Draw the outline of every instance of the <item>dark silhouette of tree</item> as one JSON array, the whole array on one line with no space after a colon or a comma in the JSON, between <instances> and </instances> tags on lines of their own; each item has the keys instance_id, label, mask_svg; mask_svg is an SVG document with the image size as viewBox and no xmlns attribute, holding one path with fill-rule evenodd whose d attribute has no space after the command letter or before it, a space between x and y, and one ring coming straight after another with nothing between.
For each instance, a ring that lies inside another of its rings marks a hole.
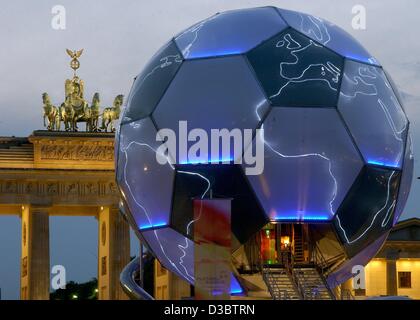
<instances>
[{"instance_id":1,"label":"dark silhouette of tree","mask_svg":"<svg viewBox=\"0 0 420 320\"><path fill-rule=\"evenodd\" d=\"M51 293L50 294L50 300L96 300L98 295L98 283L96 278L92 278L90 281L83 283L79 283L72 281L68 282L65 289L58 289Z\"/></svg>"}]
</instances>

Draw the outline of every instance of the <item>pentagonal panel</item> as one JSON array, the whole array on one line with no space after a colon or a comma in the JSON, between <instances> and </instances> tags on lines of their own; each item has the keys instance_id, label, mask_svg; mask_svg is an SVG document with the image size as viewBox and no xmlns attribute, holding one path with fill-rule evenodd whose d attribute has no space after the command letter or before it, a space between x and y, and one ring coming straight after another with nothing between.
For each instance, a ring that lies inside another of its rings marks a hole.
<instances>
[{"instance_id":1,"label":"pentagonal panel","mask_svg":"<svg viewBox=\"0 0 420 320\"><path fill-rule=\"evenodd\" d=\"M286 24L274 8L266 7L264 8L256 8L241 10L229 11L218 14L197 24L178 35L175 39L185 58L189 59L220 56L225 55L240 54L246 52L265 40L269 38L287 27Z\"/></svg>"},{"instance_id":2,"label":"pentagonal panel","mask_svg":"<svg viewBox=\"0 0 420 320\"><path fill-rule=\"evenodd\" d=\"M339 87L343 64L343 58L290 28L281 34L273 38L251 51L247 56L259 79L267 95L275 106L296 106L300 107L313 106L331 107L336 106L338 97Z\"/></svg>"},{"instance_id":3,"label":"pentagonal panel","mask_svg":"<svg viewBox=\"0 0 420 320\"><path fill-rule=\"evenodd\" d=\"M153 116L159 129L171 128L184 143L188 131L197 128L205 130L209 141L203 143L209 147L205 162L229 161L236 159L240 159L241 153L239 148L230 148L230 154L226 155L211 155L210 144L218 141L212 138L212 130L228 129L229 130L236 129L240 130L238 143L241 137L245 140L245 129L255 129L269 104L253 75L244 57L239 56L214 59L196 60L186 61L181 68L154 112ZM180 152L177 158L177 163L195 163L187 159L187 155ZM179 130L179 121L188 121L186 130ZM200 138L194 138L188 142L188 147L194 145ZM220 150L222 150L221 139L218 139Z\"/></svg>"},{"instance_id":4,"label":"pentagonal panel","mask_svg":"<svg viewBox=\"0 0 420 320\"><path fill-rule=\"evenodd\" d=\"M350 130L366 162L375 165L379 165L397 168L401 168L404 151L405 140L408 127L408 122L406 117L382 70L382 69L351 61L346 61L345 70L342 82L338 108Z\"/></svg>"},{"instance_id":5,"label":"pentagonal panel","mask_svg":"<svg viewBox=\"0 0 420 320\"><path fill-rule=\"evenodd\" d=\"M347 58L375 65L379 65L379 62L355 39L349 34L339 27L328 21L314 16L298 12L282 9L278 9L283 18L290 26L306 35L312 39L320 43L343 56Z\"/></svg>"},{"instance_id":6,"label":"pentagonal panel","mask_svg":"<svg viewBox=\"0 0 420 320\"><path fill-rule=\"evenodd\" d=\"M413 152L411 135L408 134L407 142L404 159L403 168L399 190L398 200L395 212L394 219L394 225L397 223L400 217L403 212L405 206L409 195L413 177L414 163L414 157Z\"/></svg>"},{"instance_id":7,"label":"pentagonal panel","mask_svg":"<svg viewBox=\"0 0 420 320\"><path fill-rule=\"evenodd\" d=\"M273 108L263 124L264 134L257 135L255 142L265 144L264 170L262 174L257 176L247 176L263 207L271 220L284 221L295 221L328 220L332 218L361 169L363 163L344 126L336 110L331 108Z\"/></svg>"},{"instance_id":8,"label":"pentagonal panel","mask_svg":"<svg viewBox=\"0 0 420 320\"><path fill-rule=\"evenodd\" d=\"M239 244L235 242L235 238L240 243L244 243L263 226L268 222L264 213L246 180L239 165L210 164L208 165L183 165L177 166L171 221L171 227L183 234L191 238L193 237L194 228L193 217L193 204L192 199L208 198L211 192L214 197L223 198L232 198L231 207L231 215L232 231L234 238L232 249L236 249Z\"/></svg>"},{"instance_id":9,"label":"pentagonal panel","mask_svg":"<svg viewBox=\"0 0 420 320\"><path fill-rule=\"evenodd\" d=\"M161 98L164 92L172 80L182 63L182 56L172 40L155 54L140 74L136 78L127 101L127 106L126 110L123 114L122 123L126 123L135 120L141 119L148 116L155 108L158 102Z\"/></svg>"},{"instance_id":10,"label":"pentagonal panel","mask_svg":"<svg viewBox=\"0 0 420 320\"><path fill-rule=\"evenodd\" d=\"M162 265L167 269L176 274L193 285L194 281L194 243L190 240L170 228L162 228L143 232L142 234L145 240Z\"/></svg>"},{"instance_id":11,"label":"pentagonal panel","mask_svg":"<svg viewBox=\"0 0 420 320\"><path fill-rule=\"evenodd\" d=\"M118 162L117 180L122 194L126 201L139 229L141 230L160 226L168 224L171 206L174 171L173 167L169 164L161 165L157 160L157 151L160 144L156 140L156 130L150 118L146 118L141 120L122 125L120 131L120 151Z\"/></svg>"},{"instance_id":12,"label":"pentagonal panel","mask_svg":"<svg viewBox=\"0 0 420 320\"><path fill-rule=\"evenodd\" d=\"M393 219L398 193L398 188L401 172L372 167L364 167L364 168L340 207L334 219L335 228L349 255L352 256L361 250L391 228L393 224Z\"/></svg>"}]
</instances>

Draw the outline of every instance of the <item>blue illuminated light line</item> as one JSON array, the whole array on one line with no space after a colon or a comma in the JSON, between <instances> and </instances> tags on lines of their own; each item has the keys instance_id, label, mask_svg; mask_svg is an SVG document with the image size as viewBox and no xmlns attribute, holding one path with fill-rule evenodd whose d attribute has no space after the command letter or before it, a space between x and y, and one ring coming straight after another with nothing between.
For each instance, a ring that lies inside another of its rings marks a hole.
<instances>
[{"instance_id":1,"label":"blue illuminated light line","mask_svg":"<svg viewBox=\"0 0 420 320\"><path fill-rule=\"evenodd\" d=\"M234 55L238 55L242 54L247 50L245 49L241 50L237 50L231 49L233 50L217 50L210 52L199 52L193 53L188 55L187 59L191 59L189 60L196 59L211 57L228 56Z\"/></svg>"},{"instance_id":2,"label":"blue illuminated light line","mask_svg":"<svg viewBox=\"0 0 420 320\"><path fill-rule=\"evenodd\" d=\"M343 55L347 58L354 61L368 64L369 65L376 67L380 67L380 65L379 61L375 58L374 57L360 56L353 54L343 52Z\"/></svg>"},{"instance_id":3,"label":"blue illuminated light line","mask_svg":"<svg viewBox=\"0 0 420 320\"><path fill-rule=\"evenodd\" d=\"M230 293L233 294L239 294L243 293L243 290L242 289L238 289L234 290L232 288Z\"/></svg>"},{"instance_id":4,"label":"blue illuminated light line","mask_svg":"<svg viewBox=\"0 0 420 320\"><path fill-rule=\"evenodd\" d=\"M187 165L204 164L217 164L227 162L233 162L234 160L230 158L226 159L214 159L199 161L188 161L190 160L180 162L181 165Z\"/></svg>"},{"instance_id":5,"label":"blue illuminated light line","mask_svg":"<svg viewBox=\"0 0 420 320\"><path fill-rule=\"evenodd\" d=\"M159 223L150 225L144 225L139 227L139 228L141 231L153 229L160 228L167 226L167 223L161 222L163 223Z\"/></svg>"},{"instance_id":6,"label":"blue illuminated light line","mask_svg":"<svg viewBox=\"0 0 420 320\"><path fill-rule=\"evenodd\" d=\"M231 275L231 283L230 294L242 294L244 290L242 288L235 276L232 273Z\"/></svg>"},{"instance_id":7,"label":"blue illuminated light line","mask_svg":"<svg viewBox=\"0 0 420 320\"><path fill-rule=\"evenodd\" d=\"M274 220L277 221L288 221L292 220L301 221L325 221L330 220L330 217L326 215L320 215L308 216L304 216L300 214L295 215L297 216L278 216L274 217Z\"/></svg>"},{"instance_id":8,"label":"blue illuminated light line","mask_svg":"<svg viewBox=\"0 0 420 320\"><path fill-rule=\"evenodd\" d=\"M382 166L392 168L398 168L396 169L400 168L394 163L390 164L392 163L388 163L372 160L367 160L368 164L373 165Z\"/></svg>"}]
</instances>

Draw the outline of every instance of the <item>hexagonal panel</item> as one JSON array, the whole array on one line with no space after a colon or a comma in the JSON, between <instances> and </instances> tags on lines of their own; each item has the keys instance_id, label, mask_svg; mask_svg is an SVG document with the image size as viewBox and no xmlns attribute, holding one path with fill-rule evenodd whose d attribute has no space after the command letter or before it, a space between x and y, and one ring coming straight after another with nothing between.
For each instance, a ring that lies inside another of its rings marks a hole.
<instances>
[{"instance_id":1,"label":"hexagonal panel","mask_svg":"<svg viewBox=\"0 0 420 320\"><path fill-rule=\"evenodd\" d=\"M220 56L244 53L253 48L263 41L267 39L286 28L286 24L275 9L270 7L254 8L242 10L236 10L220 13L196 24L183 32L175 38L176 42L186 59L191 59Z\"/></svg>"},{"instance_id":2,"label":"hexagonal panel","mask_svg":"<svg viewBox=\"0 0 420 320\"><path fill-rule=\"evenodd\" d=\"M349 192L339 209L334 219L335 228L349 255L353 256L391 228L393 224L393 219L398 193L398 188L400 180L401 172L374 167L365 166L361 173Z\"/></svg>"},{"instance_id":3,"label":"hexagonal panel","mask_svg":"<svg viewBox=\"0 0 420 320\"><path fill-rule=\"evenodd\" d=\"M156 155L157 150L160 144L156 140L156 130L150 118L146 118L141 120L122 125L120 129L120 152L118 162L117 180L122 194L129 206L130 211L134 218L140 230L167 225L169 221L171 207L174 173L174 169L170 164L162 165L157 162Z\"/></svg>"},{"instance_id":4,"label":"hexagonal panel","mask_svg":"<svg viewBox=\"0 0 420 320\"><path fill-rule=\"evenodd\" d=\"M411 135L408 133L407 143L406 147L402 173L397 204L396 207L393 224L395 225L398 221L402 213L407 202L411 187L413 177L414 163L414 157L413 152Z\"/></svg>"},{"instance_id":5,"label":"hexagonal panel","mask_svg":"<svg viewBox=\"0 0 420 320\"><path fill-rule=\"evenodd\" d=\"M127 107L122 117L122 123L126 123L135 120L141 119L150 115L154 109L172 80L181 65L183 60L181 54L173 41L171 41L157 52L152 58L140 74L136 78L127 101Z\"/></svg>"},{"instance_id":6,"label":"hexagonal panel","mask_svg":"<svg viewBox=\"0 0 420 320\"><path fill-rule=\"evenodd\" d=\"M249 52L247 56L259 79L267 95L275 106L320 107L333 107L337 104L341 75L343 67L343 58L325 48L303 35L289 28L281 34L276 36Z\"/></svg>"},{"instance_id":7,"label":"hexagonal panel","mask_svg":"<svg viewBox=\"0 0 420 320\"><path fill-rule=\"evenodd\" d=\"M375 65L379 65L379 63L356 39L339 27L332 23L324 19L303 13L282 9L278 9L283 18L290 26L314 40L320 43L334 51L347 58Z\"/></svg>"},{"instance_id":8,"label":"hexagonal panel","mask_svg":"<svg viewBox=\"0 0 420 320\"><path fill-rule=\"evenodd\" d=\"M352 61L346 61L345 70L342 82L338 108L343 117L361 152L366 162L370 164L390 167L395 168L401 168L404 152L404 148L408 124L407 119L383 71L379 68L370 66Z\"/></svg>"},{"instance_id":9,"label":"hexagonal panel","mask_svg":"<svg viewBox=\"0 0 420 320\"><path fill-rule=\"evenodd\" d=\"M263 207L271 220L282 221L317 221L330 220L335 213L361 169L363 165L362 161L336 110L332 108L273 108L263 124L264 136L260 135L255 138L261 143L265 143L264 173L257 176L247 176Z\"/></svg>"},{"instance_id":10,"label":"hexagonal panel","mask_svg":"<svg viewBox=\"0 0 420 320\"><path fill-rule=\"evenodd\" d=\"M164 267L192 284L194 283L194 243L190 240L170 228L163 228L142 232L143 236L149 246Z\"/></svg>"},{"instance_id":11,"label":"hexagonal panel","mask_svg":"<svg viewBox=\"0 0 420 320\"><path fill-rule=\"evenodd\" d=\"M229 130L240 129L244 138L244 129L256 129L261 117L268 108L269 104L252 73L244 57L240 56L212 59L185 61L181 68L154 112L153 116L159 129L166 128L172 129L178 137L182 137L182 132L178 130L180 121L187 121L187 131L197 128L205 130L208 137L208 162L216 162L223 160L231 161L235 158L240 159L241 153L238 147L236 157L234 157L234 148L230 148L230 155L211 157L210 147L211 134L212 129L219 130L225 128ZM177 163L191 163L187 159L185 154L177 154ZM195 141L189 141L189 147L195 143ZM219 150L223 150L220 142Z\"/></svg>"}]
</instances>

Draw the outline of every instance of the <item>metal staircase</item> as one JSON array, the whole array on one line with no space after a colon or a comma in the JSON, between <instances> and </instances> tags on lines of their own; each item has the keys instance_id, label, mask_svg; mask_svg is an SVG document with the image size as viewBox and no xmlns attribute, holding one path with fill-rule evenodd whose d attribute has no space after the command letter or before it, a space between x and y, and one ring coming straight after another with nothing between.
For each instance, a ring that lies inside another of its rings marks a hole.
<instances>
[{"instance_id":1,"label":"metal staircase","mask_svg":"<svg viewBox=\"0 0 420 320\"><path fill-rule=\"evenodd\" d=\"M343 263L346 258L343 252L327 259L323 256L322 252L315 241L310 242L309 246L305 241L305 228L301 225L295 225L293 230L292 243L292 247L286 248L278 251L277 264L273 265L262 265L262 261L260 261L260 270L264 281L271 295L274 300L332 300L353 299L351 293L340 288L332 289L328 284L326 280L327 276ZM309 254L305 260L305 249Z\"/></svg>"},{"instance_id":2,"label":"metal staircase","mask_svg":"<svg viewBox=\"0 0 420 320\"><path fill-rule=\"evenodd\" d=\"M294 300L298 299L309 300L330 300L341 299L342 297L336 297L334 293L328 285L325 276L329 269L337 259L330 261L325 260L319 248L312 247L311 264L305 264L295 260L295 256L292 254L281 255L281 261L284 267L274 266L261 266L263 278L274 300Z\"/></svg>"},{"instance_id":3,"label":"metal staircase","mask_svg":"<svg viewBox=\"0 0 420 320\"><path fill-rule=\"evenodd\" d=\"M299 293L294 283L293 279L289 273L286 268L282 268L264 267L263 270L263 278L269 290L271 295L274 300L298 300L301 298Z\"/></svg>"}]
</instances>

